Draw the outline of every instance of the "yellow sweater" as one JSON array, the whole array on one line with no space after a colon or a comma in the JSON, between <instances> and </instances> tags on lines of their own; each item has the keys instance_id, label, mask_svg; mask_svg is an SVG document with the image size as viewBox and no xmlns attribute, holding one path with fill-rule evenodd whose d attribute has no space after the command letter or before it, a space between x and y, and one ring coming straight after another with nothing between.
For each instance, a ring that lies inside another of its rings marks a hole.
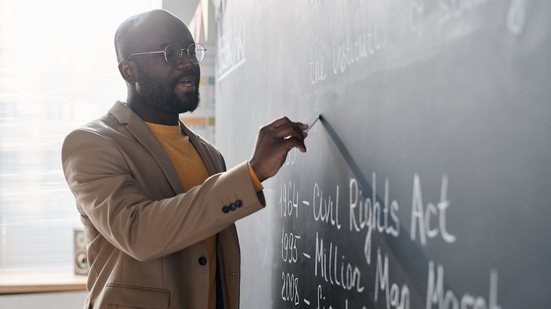
<instances>
[{"instance_id":1,"label":"yellow sweater","mask_svg":"<svg viewBox=\"0 0 551 309\"><path fill-rule=\"evenodd\" d=\"M186 191L193 187L201 184L210 176L202 159L194 147L189 140L189 137L184 135L179 126L162 125L145 122L146 124L156 137L168 155L179 176L180 181ZM216 235L213 235L204 241L207 248L208 257L207 258L209 269L209 309L216 309ZM249 171L257 192L264 189L249 164Z\"/></svg>"}]
</instances>

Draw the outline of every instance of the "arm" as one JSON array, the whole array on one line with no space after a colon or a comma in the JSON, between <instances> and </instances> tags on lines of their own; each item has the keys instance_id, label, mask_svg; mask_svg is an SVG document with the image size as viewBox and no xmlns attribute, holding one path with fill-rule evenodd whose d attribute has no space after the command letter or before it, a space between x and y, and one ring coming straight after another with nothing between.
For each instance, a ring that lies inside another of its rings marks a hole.
<instances>
[{"instance_id":1,"label":"arm","mask_svg":"<svg viewBox=\"0 0 551 309\"><path fill-rule=\"evenodd\" d=\"M202 185L194 187L187 192L173 197L159 200L150 200L133 177L120 149L108 139L93 132L80 130L72 133L65 140L62 152L63 169L68 183L80 207L90 219L95 228L112 244L137 260L145 261L175 252L204 239L222 230L237 220L262 208L264 203L262 193L258 196L253 186L247 164L244 163L226 172L211 176ZM241 201L242 206L227 212L222 211L223 207L237 201Z\"/></svg>"}]
</instances>

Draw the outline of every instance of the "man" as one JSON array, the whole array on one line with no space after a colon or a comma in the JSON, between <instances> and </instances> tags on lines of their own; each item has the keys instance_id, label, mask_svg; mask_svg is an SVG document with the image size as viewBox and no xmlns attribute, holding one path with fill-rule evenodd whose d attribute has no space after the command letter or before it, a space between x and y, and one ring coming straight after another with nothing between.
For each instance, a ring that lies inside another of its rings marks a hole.
<instances>
[{"instance_id":1,"label":"man","mask_svg":"<svg viewBox=\"0 0 551 309\"><path fill-rule=\"evenodd\" d=\"M239 308L240 271L239 246L234 222L260 209L265 205L261 182L276 174L284 162L288 151L295 147L306 152L304 142L306 125L282 118L262 128L258 134L257 144L251 159L227 171L222 156L215 148L179 122L179 113L193 111L198 105L199 64L203 56L203 48L195 43L187 27L177 18L166 11L156 10L131 17L121 24L114 37L120 72L128 88L126 103L116 102L107 115L71 133L66 137L62 151L63 168L67 182L75 197L87 238L90 269L87 287L89 291L84 308Z\"/></svg>"}]
</instances>

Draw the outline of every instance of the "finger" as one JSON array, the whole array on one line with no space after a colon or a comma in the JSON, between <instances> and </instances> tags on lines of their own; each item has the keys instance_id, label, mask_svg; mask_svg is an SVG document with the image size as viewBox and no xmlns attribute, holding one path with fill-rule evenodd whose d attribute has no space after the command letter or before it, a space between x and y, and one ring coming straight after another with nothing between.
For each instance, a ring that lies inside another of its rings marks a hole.
<instances>
[{"instance_id":1,"label":"finger","mask_svg":"<svg viewBox=\"0 0 551 309\"><path fill-rule=\"evenodd\" d=\"M305 132L293 126L288 126L290 127L285 127L277 130L274 132L274 136L278 138L287 138L291 136L293 136L297 138L304 139L305 135Z\"/></svg>"},{"instance_id":2,"label":"finger","mask_svg":"<svg viewBox=\"0 0 551 309\"><path fill-rule=\"evenodd\" d=\"M283 145L287 151L287 152L291 150L296 147L297 148L302 152L306 152L307 150L303 140L298 139L294 137L290 137L292 138L284 139L282 142Z\"/></svg>"},{"instance_id":3,"label":"finger","mask_svg":"<svg viewBox=\"0 0 551 309\"><path fill-rule=\"evenodd\" d=\"M282 126L287 124L292 123L289 119L288 117L282 117L272 122L269 126L270 127L276 129Z\"/></svg>"},{"instance_id":4,"label":"finger","mask_svg":"<svg viewBox=\"0 0 551 309\"><path fill-rule=\"evenodd\" d=\"M296 130L300 130L303 131L309 128L309 125L304 123L298 122L292 122L292 125L298 129Z\"/></svg>"},{"instance_id":5,"label":"finger","mask_svg":"<svg viewBox=\"0 0 551 309\"><path fill-rule=\"evenodd\" d=\"M309 125L303 123L297 122L290 122L286 124L284 124L278 127L272 128L272 130L278 130L290 127L292 127L298 132L306 132L309 126Z\"/></svg>"},{"instance_id":6,"label":"finger","mask_svg":"<svg viewBox=\"0 0 551 309\"><path fill-rule=\"evenodd\" d=\"M273 128L278 129L278 128L291 125L291 126L295 126L300 129L303 130L307 129L309 126L309 125L304 123L298 122L293 122L289 120L289 119L285 117L287 121L288 122L283 121L276 123L278 124L272 127Z\"/></svg>"}]
</instances>

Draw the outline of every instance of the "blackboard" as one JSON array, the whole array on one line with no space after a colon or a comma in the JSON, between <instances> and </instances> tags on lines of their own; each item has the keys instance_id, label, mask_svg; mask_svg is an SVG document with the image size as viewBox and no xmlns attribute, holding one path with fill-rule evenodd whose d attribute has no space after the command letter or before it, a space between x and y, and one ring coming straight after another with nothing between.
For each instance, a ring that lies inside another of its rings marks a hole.
<instances>
[{"instance_id":1,"label":"blackboard","mask_svg":"<svg viewBox=\"0 0 551 309\"><path fill-rule=\"evenodd\" d=\"M238 222L242 254L242 308L551 308L551 2L542 0L380 0L230 1L219 1L216 8L218 39L216 67L216 141L230 166L251 157L258 127L282 115L306 122L319 113L322 117L309 132L307 153L291 152L279 174L264 184L268 205L264 210Z\"/></svg>"}]
</instances>

